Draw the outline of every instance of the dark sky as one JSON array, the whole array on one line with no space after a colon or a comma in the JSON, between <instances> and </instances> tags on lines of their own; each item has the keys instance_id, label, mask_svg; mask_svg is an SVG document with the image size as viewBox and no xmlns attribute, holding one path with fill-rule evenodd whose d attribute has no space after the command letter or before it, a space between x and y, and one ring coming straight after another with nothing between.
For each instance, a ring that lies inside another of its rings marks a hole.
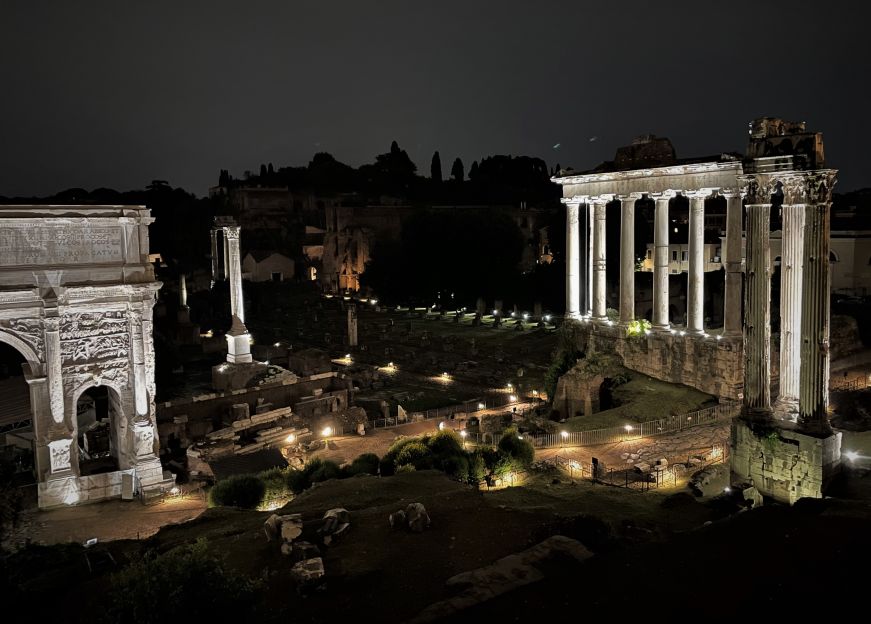
<instances>
[{"instance_id":1,"label":"dark sky","mask_svg":"<svg viewBox=\"0 0 871 624\"><path fill-rule=\"evenodd\" d=\"M396 139L428 176L431 153L438 148L446 174L457 154L466 163L492 153L533 155L579 169L595 166L636 135L649 132L671 137L680 157L744 150L748 120L765 115L804 121L823 132L829 165L841 169L839 191L871 185L871 136L865 85L871 77L868 4L854 0L673 2L505 0L493 1L273 1L74 1L1 0L0 11L0 195L48 194L70 187L142 188L154 177L203 195L224 167L237 176L269 160L278 165L305 165L316 151L326 151L354 166L371 161Z\"/></svg>"}]
</instances>

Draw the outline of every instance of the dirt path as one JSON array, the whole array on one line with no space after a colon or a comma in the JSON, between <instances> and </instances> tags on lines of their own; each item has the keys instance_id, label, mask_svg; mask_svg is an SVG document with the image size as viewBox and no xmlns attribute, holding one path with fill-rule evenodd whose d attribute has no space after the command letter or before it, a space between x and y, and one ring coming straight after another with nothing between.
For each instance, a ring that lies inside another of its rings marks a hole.
<instances>
[{"instance_id":1,"label":"dirt path","mask_svg":"<svg viewBox=\"0 0 871 624\"><path fill-rule=\"evenodd\" d=\"M87 505L46 510L28 510L22 513L18 524L9 539L10 545L17 547L23 545L26 539L39 544L50 544L72 542L82 543L91 538L96 538L101 542L122 539L143 539L152 535L165 525L191 520L199 516L207 507L205 499L200 493L181 498L170 499L154 505L146 506L137 501L127 501L113 500Z\"/></svg>"}]
</instances>

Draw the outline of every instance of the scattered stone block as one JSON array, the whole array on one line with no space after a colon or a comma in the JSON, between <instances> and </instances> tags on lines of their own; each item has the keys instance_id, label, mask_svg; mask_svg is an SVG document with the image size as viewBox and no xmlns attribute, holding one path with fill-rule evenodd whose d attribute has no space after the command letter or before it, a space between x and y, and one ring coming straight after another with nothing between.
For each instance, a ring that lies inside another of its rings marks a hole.
<instances>
[{"instance_id":1,"label":"scattered stone block","mask_svg":"<svg viewBox=\"0 0 871 624\"><path fill-rule=\"evenodd\" d=\"M319 579L324 576L324 569L322 557L316 557L295 563L291 570L291 574L296 581L300 583L307 583Z\"/></svg>"},{"instance_id":2,"label":"scattered stone block","mask_svg":"<svg viewBox=\"0 0 871 624\"><path fill-rule=\"evenodd\" d=\"M430 518L427 513L424 505L420 503L410 503L405 510L409 529L414 532L421 532L430 525Z\"/></svg>"}]
</instances>

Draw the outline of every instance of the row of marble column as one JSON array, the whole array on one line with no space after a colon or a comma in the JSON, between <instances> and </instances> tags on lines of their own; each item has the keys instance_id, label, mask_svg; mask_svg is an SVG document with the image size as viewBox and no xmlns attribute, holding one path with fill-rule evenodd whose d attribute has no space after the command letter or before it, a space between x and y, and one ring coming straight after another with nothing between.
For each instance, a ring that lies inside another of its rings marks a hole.
<instances>
[{"instance_id":1,"label":"row of marble column","mask_svg":"<svg viewBox=\"0 0 871 624\"><path fill-rule=\"evenodd\" d=\"M744 406L750 417L766 419L773 413L784 415L794 414L804 430L813 433L826 434L830 432L827 416L829 373L829 228L830 200L821 202L784 204L781 208L783 221L781 267L781 303L780 386L777 404L772 405L770 357L770 225L771 203L747 204L747 229L745 310L746 316L744 342L745 364Z\"/></svg>"},{"instance_id":2,"label":"row of marble column","mask_svg":"<svg viewBox=\"0 0 871 624\"><path fill-rule=\"evenodd\" d=\"M621 225L619 302L620 324L627 324L635 318L634 282L635 266L634 248L635 204L642 194L632 194L627 196L606 195L565 199L567 210L567 316L574 319L587 318L606 321L606 205L616 198L621 202ZM687 313L687 332L694 334L705 334L703 307L704 303L704 201L714 193L713 188L684 192L690 198L689 229L689 263ZM742 330L741 307L741 238L742 230L741 195L736 191L718 190L727 200L726 247L723 254L726 269L724 335L739 336ZM669 203L677 191L645 194L655 200L653 302L652 327L657 330L670 330L669 311Z\"/></svg>"}]
</instances>

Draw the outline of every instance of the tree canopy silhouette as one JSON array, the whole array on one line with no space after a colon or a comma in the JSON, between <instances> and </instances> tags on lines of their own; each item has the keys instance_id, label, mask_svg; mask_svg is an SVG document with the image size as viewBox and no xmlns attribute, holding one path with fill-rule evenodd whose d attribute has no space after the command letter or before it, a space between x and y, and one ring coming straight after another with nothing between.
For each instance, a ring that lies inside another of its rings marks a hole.
<instances>
[{"instance_id":1,"label":"tree canopy silhouette","mask_svg":"<svg viewBox=\"0 0 871 624\"><path fill-rule=\"evenodd\" d=\"M431 165L431 181L438 183L442 182L442 173L440 157L439 152L435 151L432 158Z\"/></svg>"},{"instance_id":2,"label":"tree canopy silhouette","mask_svg":"<svg viewBox=\"0 0 871 624\"><path fill-rule=\"evenodd\" d=\"M452 166L451 172L451 176L455 181L459 182L463 182L464 178L464 167L461 160L458 156L454 162Z\"/></svg>"}]
</instances>

